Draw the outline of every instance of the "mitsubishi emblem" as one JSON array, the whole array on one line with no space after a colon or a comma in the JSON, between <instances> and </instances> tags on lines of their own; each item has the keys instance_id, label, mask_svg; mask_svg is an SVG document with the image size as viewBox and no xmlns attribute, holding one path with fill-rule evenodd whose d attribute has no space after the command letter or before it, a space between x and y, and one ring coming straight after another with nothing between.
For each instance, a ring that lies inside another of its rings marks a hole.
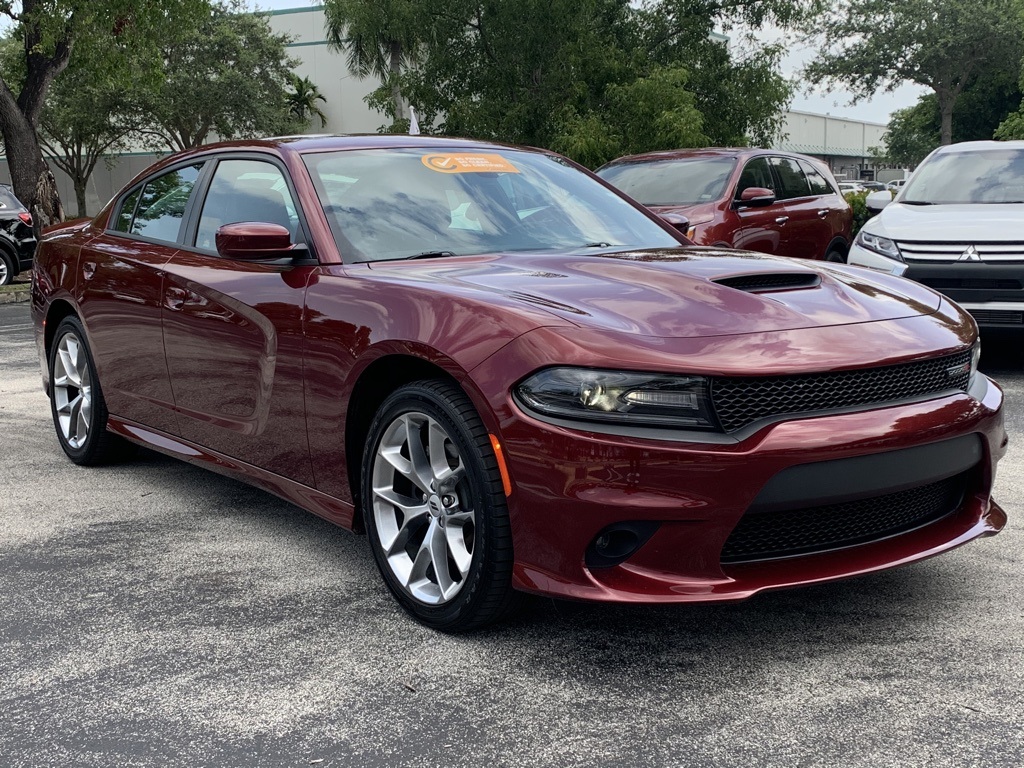
<instances>
[{"instance_id":1,"label":"mitsubishi emblem","mask_svg":"<svg viewBox=\"0 0 1024 768\"><path fill-rule=\"evenodd\" d=\"M957 260L962 262L965 261L980 262L981 260L980 254L974 245L970 245L960 256Z\"/></svg>"}]
</instances>

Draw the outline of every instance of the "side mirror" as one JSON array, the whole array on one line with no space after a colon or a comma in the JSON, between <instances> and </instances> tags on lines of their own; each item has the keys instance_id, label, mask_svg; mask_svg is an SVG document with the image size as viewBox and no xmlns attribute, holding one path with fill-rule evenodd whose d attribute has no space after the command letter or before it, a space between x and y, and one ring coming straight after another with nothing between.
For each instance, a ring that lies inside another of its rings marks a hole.
<instances>
[{"instance_id":1,"label":"side mirror","mask_svg":"<svg viewBox=\"0 0 1024 768\"><path fill-rule=\"evenodd\" d=\"M686 236L690 229L690 220L685 216L680 214L670 213L658 214L662 220L667 223L683 235Z\"/></svg>"},{"instance_id":2,"label":"side mirror","mask_svg":"<svg viewBox=\"0 0 1024 768\"><path fill-rule=\"evenodd\" d=\"M885 207L893 201L892 193L888 190L883 191L879 191L868 194L865 199L865 204L868 210L874 213L878 213Z\"/></svg>"},{"instance_id":3,"label":"side mirror","mask_svg":"<svg viewBox=\"0 0 1024 768\"><path fill-rule=\"evenodd\" d=\"M289 231L284 227L278 224L258 222L242 222L223 225L217 229L215 236L216 249L219 255L225 258L246 261L254 261L278 259L292 256L295 249Z\"/></svg>"},{"instance_id":4,"label":"side mirror","mask_svg":"<svg viewBox=\"0 0 1024 768\"><path fill-rule=\"evenodd\" d=\"M739 199L739 205L753 207L762 207L772 205L776 199L775 193L771 190L767 188L753 187L748 187L741 192Z\"/></svg>"}]
</instances>

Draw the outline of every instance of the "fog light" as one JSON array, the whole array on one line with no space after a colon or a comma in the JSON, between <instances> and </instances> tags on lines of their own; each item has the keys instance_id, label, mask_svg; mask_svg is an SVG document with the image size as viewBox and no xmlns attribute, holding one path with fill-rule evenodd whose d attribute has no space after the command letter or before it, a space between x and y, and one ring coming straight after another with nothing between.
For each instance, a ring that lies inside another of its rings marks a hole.
<instances>
[{"instance_id":1,"label":"fog light","mask_svg":"<svg viewBox=\"0 0 1024 768\"><path fill-rule=\"evenodd\" d=\"M653 535L661 523L645 521L631 521L611 525L604 529L594 538L585 555L585 562L588 568L606 568L620 564L633 555Z\"/></svg>"}]
</instances>

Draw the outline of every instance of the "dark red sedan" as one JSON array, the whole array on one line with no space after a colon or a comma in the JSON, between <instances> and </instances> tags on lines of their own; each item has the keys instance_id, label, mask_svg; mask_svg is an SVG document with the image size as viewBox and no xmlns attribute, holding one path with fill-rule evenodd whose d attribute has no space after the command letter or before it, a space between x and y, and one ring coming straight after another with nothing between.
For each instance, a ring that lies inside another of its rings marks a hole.
<instances>
[{"instance_id":1,"label":"dark red sedan","mask_svg":"<svg viewBox=\"0 0 1024 768\"><path fill-rule=\"evenodd\" d=\"M999 388L977 370L977 328L967 313L926 287L880 273L692 246L657 217L559 155L465 140L375 136L283 139L211 146L167 158L132 181L98 216L48 231L35 261L32 304L43 374L61 447L79 465L108 461L127 440L253 483L342 526L366 533L384 580L403 607L429 626L456 631L492 621L508 610L517 591L603 601L676 602L744 599L763 589L815 583L907 564L1002 529L1006 516L990 498L995 465L1006 447Z\"/></svg>"},{"instance_id":2,"label":"dark red sedan","mask_svg":"<svg viewBox=\"0 0 1024 768\"><path fill-rule=\"evenodd\" d=\"M619 158L597 170L599 176L661 215L683 216L688 220L688 237L698 245L747 249L775 255L844 262L852 240L852 211L827 167L814 158L780 151L746 148L712 148L665 151Z\"/></svg>"}]
</instances>

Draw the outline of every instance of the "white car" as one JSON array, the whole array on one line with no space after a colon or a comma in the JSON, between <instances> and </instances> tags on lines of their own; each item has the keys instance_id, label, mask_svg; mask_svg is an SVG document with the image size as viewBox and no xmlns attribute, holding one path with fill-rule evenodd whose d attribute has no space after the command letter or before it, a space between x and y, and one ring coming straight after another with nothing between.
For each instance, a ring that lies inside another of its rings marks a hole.
<instances>
[{"instance_id":1,"label":"white car","mask_svg":"<svg viewBox=\"0 0 1024 768\"><path fill-rule=\"evenodd\" d=\"M861 184L857 182L843 181L839 181L838 184L841 192L844 194L852 192L863 192L866 188Z\"/></svg>"},{"instance_id":2,"label":"white car","mask_svg":"<svg viewBox=\"0 0 1024 768\"><path fill-rule=\"evenodd\" d=\"M1024 141L1003 142L981 141L942 146L928 156L891 202L889 191L874 193L867 197L868 208L882 211L863 226L849 252L848 263L905 276L936 289L967 309L982 327L1014 328L1024 330Z\"/></svg>"},{"instance_id":3,"label":"white car","mask_svg":"<svg viewBox=\"0 0 1024 768\"><path fill-rule=\"evenodd\" d=\"M898 179L889 182L886 184L886 188L891 191L898 192L906 183L906 179Z\"/></svg>"}]
</instances>

